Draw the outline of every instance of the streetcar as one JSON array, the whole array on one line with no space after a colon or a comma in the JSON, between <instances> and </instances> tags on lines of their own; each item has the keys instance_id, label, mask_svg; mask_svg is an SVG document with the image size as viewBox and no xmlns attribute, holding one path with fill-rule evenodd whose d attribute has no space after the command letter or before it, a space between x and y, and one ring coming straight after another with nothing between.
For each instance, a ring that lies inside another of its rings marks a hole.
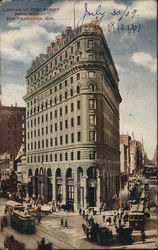
<instances>
[{"instance_id":1,"label":"streetcar","mask_svg":"<svg viewBox=\"0 0 158 250\"><path fill-rule=\"evenodd\" d=\"M24 206L20 203L10 200L11 201L7 201L5 204L5 210L8 211L12 212L15 211L24 211Z\"/></svg>"},{"instance_id":2,"label":"streetcar","mask_svg":"<svg viewBox=\"0 0 158 250\"><path fill-rule=\"evenodd\" d=\"M129 214L129 227L130 227L134 230L143 231L145 227L145 220L144 209L144 205L142 204L135 204L137 205L133 205L130 210L128 216Z\"/></svg>"},{"instance_id":3,"label":"streetcar","mask_svg":"<svg viewBox=\"0 0 158 250\"><path fill-rule=\"evenodd\" d=\"M34 219L31 215L24 213L26 212L18 211L14 211L12 215L11 216L11 223L12 227L19 231L20 232L26 234L31 234L35 232L35 217Z\"/></svg>"}]
</instances>

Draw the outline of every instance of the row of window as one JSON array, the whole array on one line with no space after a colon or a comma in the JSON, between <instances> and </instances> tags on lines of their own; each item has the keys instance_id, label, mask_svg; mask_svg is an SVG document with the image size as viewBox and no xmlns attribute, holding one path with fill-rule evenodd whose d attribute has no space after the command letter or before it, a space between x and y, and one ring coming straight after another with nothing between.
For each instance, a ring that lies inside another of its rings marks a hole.
<instances>
[{"instance_id":1,"label":"row of window","mask_svg":"<svg viewBox=\"0 0 158 250\"><path fill-rule=\"evenodd\" d=\"M27 160L27 162L30 163L34 163L38 162L38 163L46 161L45 162L51 161L49 162L53 162L53 156L51 153L48 157L47 153L46 155L31 156L29 157L28 155ZM69 160L68 156L68 152L64 152L66 153L64 155L63 153L57 154L58 153L54 154L54 161L63 161L63 160L67 161ZM79 151L77 151L77 158L75 159L80 160L81 158L81 152ZM75 160L74 157L74 152L71 152L70 157L71 160Z\"/></svg>"},{"instance_id":2,"label":"row of window","mask_svg":"<svg viewBox=\"0 0 158 250\"><path fill-rule=\"evenodd\" d=\"M33 126L33 122L35 127L37 122L37 124L45 123L44 122L44 115L42 115L40 119L40 116L36 118L33 119L35 120L30 120L30 122L28 121L27 125L29 129L29 124L32 128ZM48 118L48 114L49 113L45 114L45 120L47 123L48 119L51 120L53 119L53 112L51 111L50 110L49 116ZM74 103L71 103L70 110L72 113L74 110ZM62 116L63 116L63 110L62 106L59 110L59 115ZM54 118L57 118L58 114L58 110L57 109L54 111ZM78 100L77 103L77 110L80 110L80 100ZM65 114L68 114L68 107L69 106L65 105L65 111L64 109Z\"/></svg>"},{"instance_id":3,"label":"row of window","mask_svg":"<svg viewBox=\"0 0 158 250\"><path fill-rule=\"evenodd\" d=\"M28 80L28 84L32 83L33 81L37 79L41 76L46 73L55 66L62 64L63 60L67 60L68 58L68 54L72 54L76 51L74 51L74 46L72 45L70 49L70 52L69 49L66 50L63 56L62 54L48 64L46 65L40 70L36 73ZM94 40L88 40L88 48L93 48L94 46ZM80 41L78 41L75 45L75 46L77 50L80 49ZM70 53L68 53L69 50Z\"/></svg>"},{"instance_id":4,"label":"row of window","mask_svg":"<svg viewBox=\"0 0 158 250\"><path fill-rule=\"evenodd\" d=\"M33 131L29 132L28 131L28 135L27 138L29 139L37 136L44 135L44 131L45 129L45 134L48 134L48 126L44 127L46 128L42 127L41 129L36 130L35 129L33 134ZM77 125L78 127L81 123L81 119L80 116L77 116ZM71 118L71 127L72 129L75 125L74 122L74 118ZM56 123L55 122L54 127L55 132L59 131L58 130L58 124ZM59 129L62 130L63 128L63 123L61 120L59 124ZM68 129L68 120L65 120L65 129ZM50 128L50 133L54 132L53 131L53 126L51 123ZM92 124L91 122L90 124Z\"/></svg>"},{"instance_id":5,"label":"row of window","mask_svg":"<svg viewBox=\"0 0 158 250\"><path fill-rule=\"evenodd\" d=\"M47 139L36 142L35 140L34 144L33 146L33 142L29 143L28 144L28 151L34 149L34 150L42 148L42 149L44 148L48 148L49 146L52 147L53 145L53 138L50 138L50 140ZM59 141L59 145L63 145L63 136L58 137L60 138L56 137L54 139L54 145L57 146L58 146L58 139ZM77 132L77 142L81 142L81 132ZM75 139L74 133L71 133L71 143L74 143ZM68 134L66 134L65 137L65 144L68 144L69 143Z\"/></svg>"}]
</instances>

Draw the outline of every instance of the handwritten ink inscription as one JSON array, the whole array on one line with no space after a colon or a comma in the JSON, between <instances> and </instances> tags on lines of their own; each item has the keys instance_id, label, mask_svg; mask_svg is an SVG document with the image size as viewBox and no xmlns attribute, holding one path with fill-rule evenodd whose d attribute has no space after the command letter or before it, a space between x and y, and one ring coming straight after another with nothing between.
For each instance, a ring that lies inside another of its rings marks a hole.
<instances>
[{"instance_id":1,"label":"handwritten ink inscription","mask_svg":"<svg viewBox=\"0 0 158 250\"><path fill-rule=\"evenodd\" d=\"M99 4L95 11L89 11L87 2L85 2L84 5L84 14L79 20L77 26L79 26L85 23L86 22L91 18L91 22L100 25L101 23L102 22L104 26L104 24L102 21L106 21L105 23L106 27L105 27L108 31L109 32L113 32L115 33L120 32L124 32L133 33L140 32L142 25L141 23L138 23L138 20L139 14L137 9L130 9L128 5L124 10L116 9L114 9L109 13L105 11L102 10L102 6L100 5ZM96 18L95 19L95 20L92 19Z\"/></svg>"}]
</instances>

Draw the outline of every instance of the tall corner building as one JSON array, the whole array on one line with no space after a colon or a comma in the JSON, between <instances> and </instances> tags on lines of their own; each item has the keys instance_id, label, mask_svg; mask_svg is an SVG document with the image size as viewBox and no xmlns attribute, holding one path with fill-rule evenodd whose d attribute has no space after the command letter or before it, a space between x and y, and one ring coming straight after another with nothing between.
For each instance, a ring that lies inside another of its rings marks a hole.
<instances>
[{"instance_id":1,"label":"tall corner building","mask_svg":"<svg viewBox=\"0 0 158 250\"><path fill-rule=\"evenodd\" d=\"M107 203L111 198L119 192L120 156L119 146L120 142L119 137L119 105L121 101L118 86L119 78L109 49L102 30L100 27L93 24L85 24L72 31L69 26L61 36L56 37L56 41L49 46L45 55L41 54L32 62L32 66L27 72L26 80L27 82L27 93L24 99L27 105L26 142L27 172L28 170L28 192L29 196L35 195L37 198L49 201L53 200L62 204L66 204L75 209L91 207L95 206L99 208L103 203Z\"/></svg>"}]
</instances>

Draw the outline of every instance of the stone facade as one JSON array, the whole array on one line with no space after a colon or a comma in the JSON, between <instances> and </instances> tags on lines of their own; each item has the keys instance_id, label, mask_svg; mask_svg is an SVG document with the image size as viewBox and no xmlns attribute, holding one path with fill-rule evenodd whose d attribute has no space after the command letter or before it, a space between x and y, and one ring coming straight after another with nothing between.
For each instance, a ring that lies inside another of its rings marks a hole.
<instances>
[{"instance_id":1,"label":"stone facade","mask_svg":"<svg viewBox=\"0 0 158 250\"><path fill-rule=\"evenodd\" d=\"M119 192L120 159L119 142L119 105L121 101L118 86L119 78L103 33L100 27L92 24L85 24L72 31L70 27L61 36L56 38L56 42L47 47L47 55L41 55L34 60L31 67L27 72L26 80L27 82L27 93L24 99L27 105L26 134L26 163L28 174L28 190L29 196L34 195L40 199L51 200L72 206L75 210L92 206L100 207L102 202L104 203L111 199L113 195Z\"/></svg>"}]
</instances>

